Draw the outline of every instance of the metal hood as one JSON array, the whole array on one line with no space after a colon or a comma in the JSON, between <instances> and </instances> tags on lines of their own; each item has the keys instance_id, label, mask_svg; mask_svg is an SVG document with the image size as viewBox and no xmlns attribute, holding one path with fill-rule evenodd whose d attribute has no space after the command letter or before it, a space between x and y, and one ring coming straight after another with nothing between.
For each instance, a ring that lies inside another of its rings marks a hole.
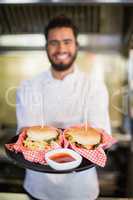
<instances>
[{"instance_id":1,"label":"metal hood","mask_svg":"<svg viewBox=\"0 0 133 200\"><path fill-rule=\"evenodd\" d=\"M60 14L65 14L73 19L74 22L79 28L80 33L83 34L93 35L98 37L103 39L104 34L108 38L108 36L115 36L114 39L118 38L116 45L121 48L123 45L127 48L129 45L133 31L133 5L131 0L115 1L117 0L102 1L98 1L81 0L83 1L75 0L71 1L59 0L14 0L0 0L0 33L2 36L7 34L11 35L18 34L34 34L43 33L45 25L46 25L50 18ZM112 44L108 40L108 47ZM109 4L106 2L110 2Z\"/></svg>"}]
</instances>

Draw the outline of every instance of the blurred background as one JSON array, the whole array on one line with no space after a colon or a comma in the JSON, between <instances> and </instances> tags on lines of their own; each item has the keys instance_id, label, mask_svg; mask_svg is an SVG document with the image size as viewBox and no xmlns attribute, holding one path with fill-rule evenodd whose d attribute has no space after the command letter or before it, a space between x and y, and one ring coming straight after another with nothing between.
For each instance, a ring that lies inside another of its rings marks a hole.
<instances>
[{"instance_id":1,"label":"blurred background","mask_svg":"<svg viewBox=\"0 0 133 200\"><path fill-rule=\"evenodd\" d=\"M104 1L75 0L71 1L63 0L6 0L1 0L0 3L0 192L23 193L22 183L23 181L25 170L12 163L4 151L4 145L9 139L15 135L16 131L16 114L15 97L17 88L23 80L31 78L49 68L49 64L45 50L45 39L43 34L44 28L47 23L51 18L60 14L65 14L71 18L79 29L80 33L78 38L79 44L79 53L76 62L81 69L87 73L92 73L96 79L104 79L108 88L110 104L109 105L109 110L113 135L119 142L111 148L108 153L108 160L105 168L98 168L98 172L100 183L100 197L133 197L133 192L132 188L133 182L133 129L133 0L120 1L116 0Z\"/></svg>"}]
</instances>

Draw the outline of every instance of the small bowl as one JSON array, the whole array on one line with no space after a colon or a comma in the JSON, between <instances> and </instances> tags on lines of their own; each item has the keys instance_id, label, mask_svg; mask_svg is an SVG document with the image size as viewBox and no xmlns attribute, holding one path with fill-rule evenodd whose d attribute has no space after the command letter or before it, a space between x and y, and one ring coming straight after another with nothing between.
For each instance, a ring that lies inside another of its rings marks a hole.
<instances>
[{"instance_id":1,"label":"small bowl","mask_svg":"<svg viewBox=\"0 0 133 200\"><path fill-rule=\"evenodd\" d=\"M52 168L56 170L68 170L73 169L77 167L81 164L82 160L82 156L78 153L70 149L66 148L61 148L59 149L55 149L50 151L45 154L45 159L48 165Z\"/></svg>"}]
</instances>

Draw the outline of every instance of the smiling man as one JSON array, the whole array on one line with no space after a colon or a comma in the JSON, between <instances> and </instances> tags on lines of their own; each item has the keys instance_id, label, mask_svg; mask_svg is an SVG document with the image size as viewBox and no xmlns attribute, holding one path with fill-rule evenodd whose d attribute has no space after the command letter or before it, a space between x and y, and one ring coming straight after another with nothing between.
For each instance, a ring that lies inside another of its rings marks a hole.
<instances>
[{"instance_id":1,"label":"smiling man","mask_svg":"<svg viewBox=\"0 0 133 200\"><path fill-rule=\"evenodd\" d=\"M72 27L67 27L67 23L66 26L66 27L62 24L59 25L59 20L58 22L54 22L50 29L50 25L46 28L46 32L45 33L47 41L46 50L47 48L47 53L49 60L51 63L53 76L58 79L63 79L64 77L65 76L73 71L74 66L73 65L75 60L77 56L78 45L77 40L77 31L76 27L72 24L69 25ZM61 15L59 19L63 19L63 17ZM56 28L56 23L58 23L57 26ZM52 27L53 25L53 29Z\"/></svg>"},{"instance_id":2,"label":"smiling man","mask_svg":"<svg viewBox=\"0 0 133 200\"><path fill-rule=\"evenodd\" d=\"M43 118L47 125L53 126L64 129L76 124L81 124L85 122L87 115L87 120L89 124L95 124L96 127L105 129L109 134L110 130L110 126L108 112L108 96L105 84L101 81L95 82L85 74L77 69L75 62L78 50L77 33L77 29L70 19L64 16L59 16L50 21L45 30L45 35L47 43L46 48L47 54L52 67L47 71L32 79L24 82L18 90L17 93L17 113L18 131L23 127L37 125L41 125ZM26 175L24 183L24 188L34 199L45 200L92 200L96 199L99 193L99 188L96 170L95 168L91 168L91 169L76 173L60 174L49 174L30 170L26 170ZM37 101L38 96L38 103Z\"/></svg>"}]
</instances>

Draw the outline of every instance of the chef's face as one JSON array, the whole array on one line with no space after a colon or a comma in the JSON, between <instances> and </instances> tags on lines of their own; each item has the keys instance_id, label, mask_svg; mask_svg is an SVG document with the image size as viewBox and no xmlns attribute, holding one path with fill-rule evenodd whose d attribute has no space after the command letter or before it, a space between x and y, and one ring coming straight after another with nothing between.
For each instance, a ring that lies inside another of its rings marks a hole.
<instances>
[{"instance_id":1,"label":"chef's face","mask_svg":"<svg viewBox=\"0 0 133 200\"><path fill-rule=\"evenodd\" d=\"M53 68L54 69L57 71L63 71L69 69L73 64L76 58L77 54L77 44L76 39L71 28L67 27L58 27L50 30L48 34L47 49L47 54Z\"/></svg>"}]
</instances>

